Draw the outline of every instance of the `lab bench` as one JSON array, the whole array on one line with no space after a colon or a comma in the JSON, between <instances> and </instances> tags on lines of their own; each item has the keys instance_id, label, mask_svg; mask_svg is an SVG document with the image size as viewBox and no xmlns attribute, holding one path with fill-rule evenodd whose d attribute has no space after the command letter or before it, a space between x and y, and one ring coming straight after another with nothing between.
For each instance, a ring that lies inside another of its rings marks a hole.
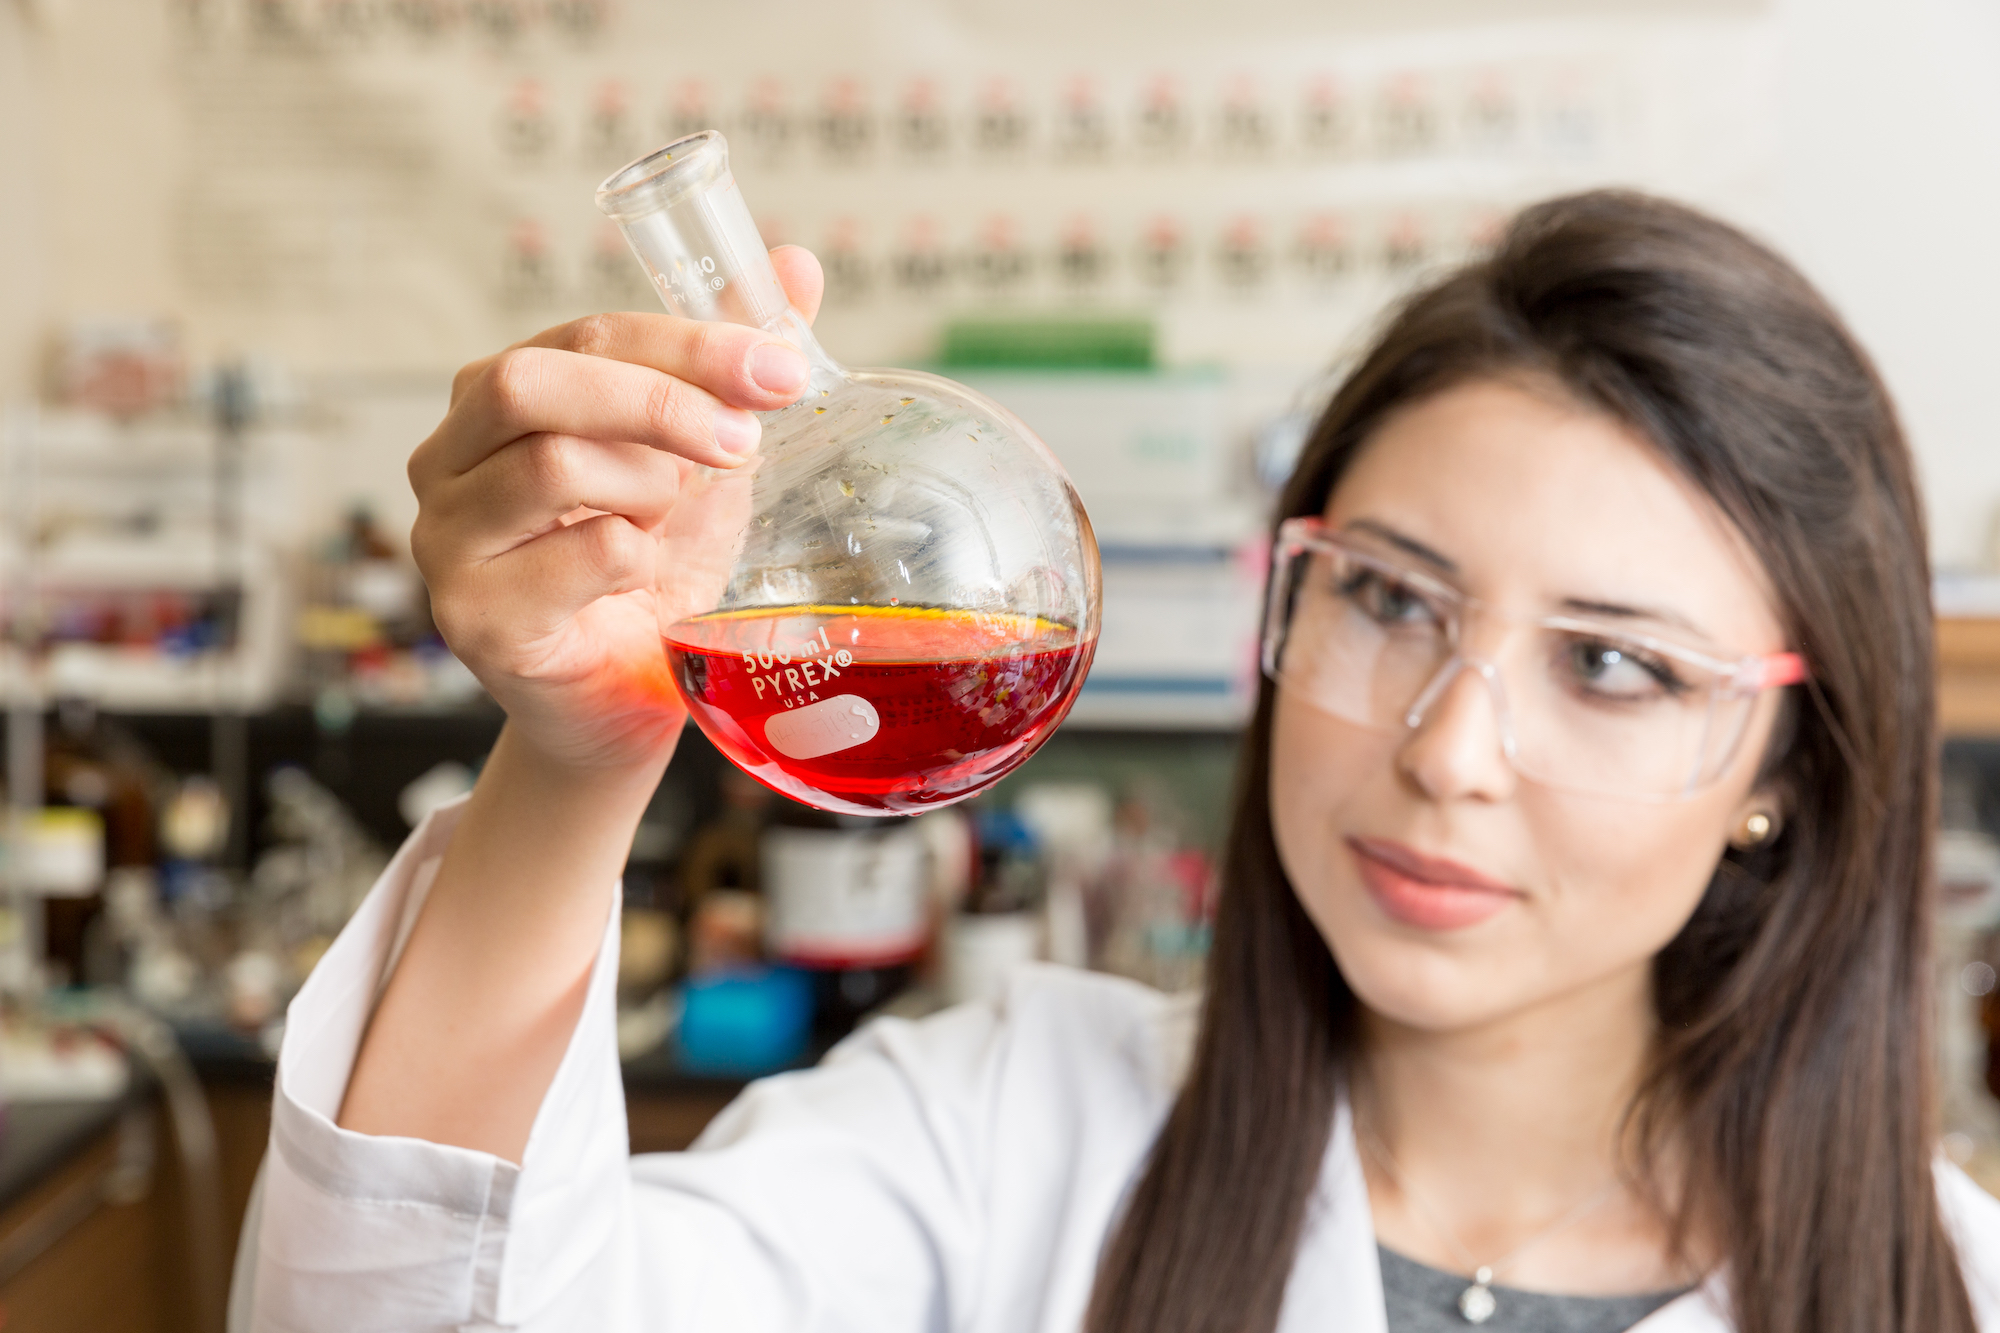
<instances>
[{"instance_id":1,"label":"lab bench","mask_svg":"<svg viewBox=\"0 0 2000 1333\"><path fill-rule=\"evenodd\" d=\"M95 1333L171 1333L217 1327L227 1254L213 1256L205 1288L188 1244L187 1179L171 1146L154 1086L137 1081L125 1095L111 1099L18 1103L9 1107L0 1141L0 1324L12 1333L88 1329ZM204 1307L216 1313L206 1320L197 1313Z\"/></svg>"},{"instance_id":2,"label":"lab bench","mask_svg":"<svg viewBox=\"0 0 2000 1333\"><path fill-rule=\"evenodd\" d=\"M8 1108L0 1139L0 1327L11 1333L88 1329L93 1333L190 1333L217 1328L237 1238L268 1139L274 1064L252 1039L214 1030L183 1033L215 1130L216 1172L208 1188L219 1196L219 1253L199 1259L188 1207L191 1184L157 1088L140 1075L125 1095L110 1099L19 1103ZM634 1153L684 1148L743 1087L742 1080L686 1075L663 1050L626 1065L628 1134Z\"/></svg>"},{"instance_id":3,"label":"lab bench","mask_svg":"<svg viewBox=\"0 0 2000 1333\"><path fill-rule=\"evenodd\" d=\"M1937 628L1937 646L1940 672L1939 687L1940 730L1950 738L2000 740L2000 617L1990 618L1940 618Z\"/></svg>"}]
</instances>

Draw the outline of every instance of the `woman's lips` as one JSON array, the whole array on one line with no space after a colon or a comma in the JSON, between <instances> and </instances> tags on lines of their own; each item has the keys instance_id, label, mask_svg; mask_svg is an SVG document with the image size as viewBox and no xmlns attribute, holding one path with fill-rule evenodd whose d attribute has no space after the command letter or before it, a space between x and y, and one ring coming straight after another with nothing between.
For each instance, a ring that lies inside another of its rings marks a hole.
<instances>
[{"instance_id":1,"label":"woman's lips","mask_svg":"<svg viewBox=\"0 0 2000 1333\"><path fill-rule=\"evenodd\" d=\"M1487 920L1521 897L1519 892L1458 863L1426 856L1401 844L1384 840L1352 837L1346 841L1355 858L1364 887L1378 907L1392 919L1404 925L1427 930L1456 930Z\"/></svg>"}]
</instances>

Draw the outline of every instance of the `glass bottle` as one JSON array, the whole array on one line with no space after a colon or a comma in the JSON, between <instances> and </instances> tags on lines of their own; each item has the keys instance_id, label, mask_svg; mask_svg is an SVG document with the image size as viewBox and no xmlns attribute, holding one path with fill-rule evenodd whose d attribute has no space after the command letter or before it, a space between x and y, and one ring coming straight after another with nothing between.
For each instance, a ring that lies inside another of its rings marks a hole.
<instances>
[{"instance_id":1,"label":"glass bottle","mask_svg":"<svg viewBox=\"0 0 2000 1333\"><path fill-rule=\"evenodd\" d=\"M677 141L614 173L596 193L674 315L757 326L799 348L810 362L810 386L796 403L763 415L762 447L752 462L733 470L691 467L659 536L658 614L672 679L698 725L734 764L783 795L832 812L907 814L959 801L989 786L1035 751L1066 715L1087 673L1099 629L1100 569L1091 525L1062 467L1038 437L1004 408L950 379L911 370L848 370L829 357L788 301L732 175L723 136L709 130Z\"/></svg>"}]
</instances>

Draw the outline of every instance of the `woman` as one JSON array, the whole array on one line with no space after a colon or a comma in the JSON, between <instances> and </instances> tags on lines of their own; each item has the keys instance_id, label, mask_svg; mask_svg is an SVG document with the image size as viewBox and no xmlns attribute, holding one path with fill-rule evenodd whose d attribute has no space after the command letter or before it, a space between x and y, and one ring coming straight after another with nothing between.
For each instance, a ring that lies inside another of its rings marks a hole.
<instances>
[{"instance_id":1,"label":"woman","mask_svg":"<svg viewBox=\"0 0 2000 1333\"><path fill-rule=\"evenodd\" d=\"M448 417L410 464L422 508L414 539L444 633L511 715L475 793L419 830L292 1007L268 1159L236 1286L238 1319L267 1328L1291 1330L1445 1328L2000 1331L2000 1206L1933 1154L1927 891L1935 792L1931 631L1923 525L1906 448L1876 373L1823 301L1781 259L1724 225L1656 199L1597 192L1528 209L1489 256L1410 299L1337 393L1282 499L1262 688L1245 751L1209 981L1199 1014L1127 983L1040 968L1020 975L1001 1003L867 1028L818 1069L754 1085L690 1153L627 1159L612 1028L613 880L682 721L617 664L654 660L647 529L665 521L682 467L731 463L755 447L754 417L800 391L804 365L754 330L627 315L571 324L461 372ZM809 257L778 252L788 287L809 312L819 289Z\"/></svg>"}]
</instances>

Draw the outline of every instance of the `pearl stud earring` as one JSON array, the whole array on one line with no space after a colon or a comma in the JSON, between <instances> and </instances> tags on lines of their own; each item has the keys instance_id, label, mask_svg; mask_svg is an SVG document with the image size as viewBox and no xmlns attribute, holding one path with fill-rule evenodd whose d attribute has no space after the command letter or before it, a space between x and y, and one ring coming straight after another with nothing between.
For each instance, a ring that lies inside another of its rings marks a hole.
<instances>
[{"instance_id":1,"label":"pearl stud earring","mask_svg":"<svg viewBox=\"0 0 2000 1333\"><path fill-rule=\"evenodd\" d=\"M1742 851L1759 846L1770 840L1776 829L1776 819L1768 812L1759 810L1752 812L1745 817L1730 838L1731 844Z\"/></svg>"}]
</instances>

